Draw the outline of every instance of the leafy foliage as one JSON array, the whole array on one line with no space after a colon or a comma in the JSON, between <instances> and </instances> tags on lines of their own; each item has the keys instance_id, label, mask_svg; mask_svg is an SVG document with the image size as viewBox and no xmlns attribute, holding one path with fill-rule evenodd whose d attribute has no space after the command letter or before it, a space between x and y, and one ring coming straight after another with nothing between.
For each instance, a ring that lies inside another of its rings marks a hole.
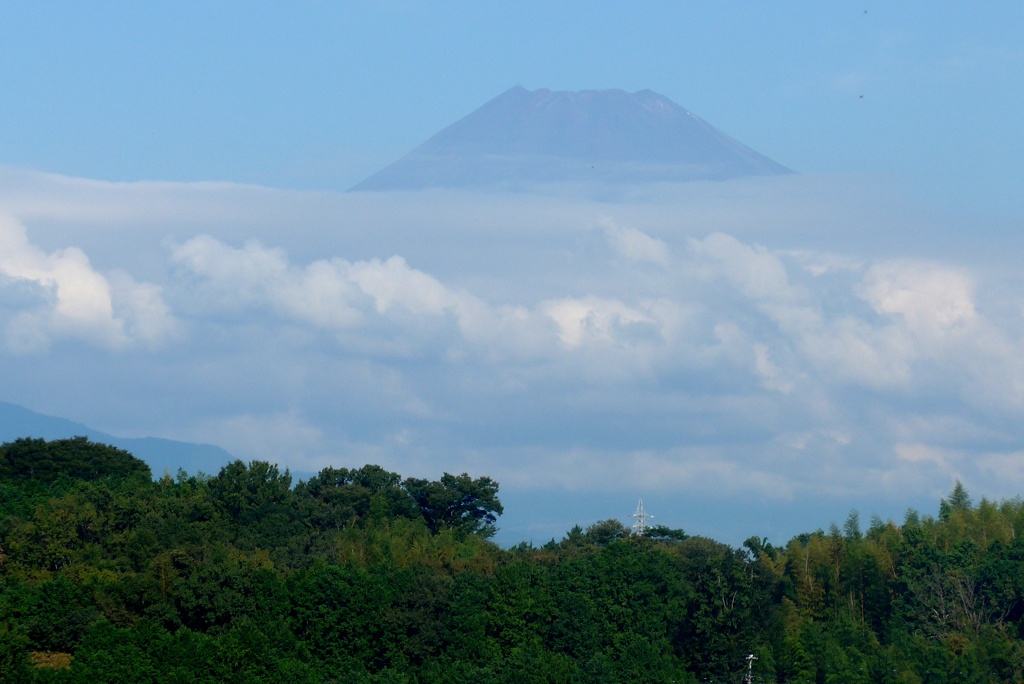
<instances>
[{"instance_id":1,"label":"leafy foliage","mask_svg":"<svg viewBox=\"0 0 1024 684\"><path fill-rule=\"evenodd\" d=\"M143 461L120 449L110 446L91 442L85 437L48 441L41 439L23 438L0 445L0 478L11 480L33 480L50 483L63 476L83 480L94 480L107 477L151 476L150 469Z\"/></svg>"},{"instance_id":2,"label":"leafy foliage","mask_svg":"<svg viewBox=\"0 0 1024 684\"><path fill-rule=\"evenodd\" d=\"M445 472L439 481L433 482L412 478L405 480L405 487L413 499L431 531L436 533L442 529L452 529L468 534L481 534L491 537L495 531L494 525L503 508L497 497L498 483L487 477L472 479L466 473L456 476Z\"/></svg>"},{"instance_id":3,"label":"leafy foliage","mask_svg":"<svg viewBox=\"0 0 1024 684\"><path fill-rule=\"evenodd\" d=\"M0 682L656 682L739 681L753 653L752 679L762 682L999 682L1024 681L1024 502L973 502L959 482L934 517L913 512L901 525L874 518L865 532L853 512L842 526L797 536L782 547L753 536L739 549L663 526L637 537L617 520L602 520L537 548L525 543L507 552L487 541L502 510L492 479L445 474L438 480L407 479L376 466L328 468L294 487L289 474L266 462L231 463L214 476L166 476L154 482L122 452L79 440L50 443L23 439L3 447L5 472L0 481Z\"/></svg>"}]
</instances>

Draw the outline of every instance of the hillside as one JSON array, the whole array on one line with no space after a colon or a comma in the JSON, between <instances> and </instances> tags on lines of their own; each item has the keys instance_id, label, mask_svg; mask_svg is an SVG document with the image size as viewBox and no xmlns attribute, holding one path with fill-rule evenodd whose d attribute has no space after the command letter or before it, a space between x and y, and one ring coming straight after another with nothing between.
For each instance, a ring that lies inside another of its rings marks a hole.
<instances>
[{"instance_id":1,"label":"hillside","mask_svg":"<svg viewBox=\"0 0 1024 684\"><path fill-rule=\"evenodd\" d=\"M220 447L208 444L198 444L153 437L129 438L115 436L89 427L83 424L57 417L41 414L21 406L0 401L0 442L9 442L24 437L41 438L49 440L64 439L81 436L128 451L145 461L157 478L166 471L173 476L179 468L191 473L205 472L210 473L216 472L224 465L235 459L233 455Z\"/></svg>"},{"instance_id":2,"label":"hillside","mask_svg":"<svg viewBox=\"0 0 1024 684\"><path fill-rule=\"evenodd\" d=\"M491 478L445 474L436 481L406 478L378 467L329 468L296 485L273 464L232 462L211 477L150 478L129 455L79 441L68 444L25 444L0 446L0 492L0 681L9 683L182 682L422 682L426 683L639 682L807 682L992 684L1023 680L1024 662L1024 502L974 502L959 483L933 517L910 510L902 524L873 519L865 531L853 512L842 526L798 535L782 546L752 536L741 549L660 526L638 536L615 520L598 521L537 548L527 544L505 551L487 541L503 509ZM27 447L49 453L45 473L25 473Z\"/></svg>"}]
</instances>

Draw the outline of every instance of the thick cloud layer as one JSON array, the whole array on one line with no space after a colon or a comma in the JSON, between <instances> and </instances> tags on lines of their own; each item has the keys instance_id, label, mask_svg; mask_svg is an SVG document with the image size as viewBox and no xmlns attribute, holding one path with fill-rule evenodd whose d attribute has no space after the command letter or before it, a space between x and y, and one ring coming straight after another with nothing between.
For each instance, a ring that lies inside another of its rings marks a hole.
<instances>
[{"instance_id":1,"label":"thick cloud layer","mask_svg":"<svg viewBox=\"0 0 1024 684\"><path fill-rule=\"evenodd\" d=\"M978 493L1008 497L1022 485L1024 388L1022 281L998 253L968 239L905 206L892 213L884 195L861 186L844 192L844 179L792 179L673 187L612 203L539 196L494 197L429 193L387 196L300 194L231 186L110 185L35 175L6 185L0 200L0 333L4 342L0 365L10 382L2 398L114 431L216 442L244 458L267 458L301 471L374 461L411 475L466 470L495 477L512 489L637 495L652 492L698 500L738 497L790 507L809 500L917 503L939 496L959 477ZM846 231L865 200L887 210L860 216L862 232ZM936 237L917 250L906 236L925 225Z\"/></svg>"}]
</instances>

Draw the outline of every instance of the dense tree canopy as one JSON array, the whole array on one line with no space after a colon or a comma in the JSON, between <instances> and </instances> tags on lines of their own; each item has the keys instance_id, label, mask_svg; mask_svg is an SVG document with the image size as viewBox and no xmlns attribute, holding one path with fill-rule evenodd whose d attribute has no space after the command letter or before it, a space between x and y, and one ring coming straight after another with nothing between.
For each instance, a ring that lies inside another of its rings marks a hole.
<instances>
[{"instance_id":1,"label":"dense tree canopy","mask_svg":"<svg viewBox=\"0 0 1024 684\"><path fill-rule=\"evenodd\" d=\"M471 534L493 535L497 518L504 510L497 496L498 484L488 477L473 479L466 473L456 476L445 472L439 481L433 482L412 478L406 480L404 484L430 528L435 533L443 529L452 529Z\"/></svg>"},{"instance_id":2,"label":"dense tree canopy","mask_svg":"<svg viewBox=\"0 0 1024 684\"><path fill-rule=\"evenodd\" d=\"M293 486L289 473L265 462L231 463L214 476L145 477L121 452L79 441L20 440L0 447L7 460L0 483L0 682L738 682L748 673L757 682L995 683L1024 681L1024 502L975 502L959 482L934 517L910 511L901 525L874 517L865 531L856 512L842 525L799 535L782 546L753 536L739 549L663 526L639 538L617 520L598 521L538 548L526 543L505 551L487 541L502 510L492 479L445 474L438 480L404 479L379 467L329 468ZM41 454L43 468L26 461L31 453Z\"/></svg>"},{"instance_id":3,"label":"dense tree canopy","mask_svg":"<svg viewBox=\"0 0 1024 684\"><path fill-rule=\"evenodd\" d=\"M0 445L0 478L14 480L34 480L42 482L51 482L63 476L83 480L92 480L108 477L129 477L135 475L151 476L150 469L146 463L127 452L111 446L91 442L84 437L49 441L41 439L24 438Z\"/></svg>"}]
</instances>

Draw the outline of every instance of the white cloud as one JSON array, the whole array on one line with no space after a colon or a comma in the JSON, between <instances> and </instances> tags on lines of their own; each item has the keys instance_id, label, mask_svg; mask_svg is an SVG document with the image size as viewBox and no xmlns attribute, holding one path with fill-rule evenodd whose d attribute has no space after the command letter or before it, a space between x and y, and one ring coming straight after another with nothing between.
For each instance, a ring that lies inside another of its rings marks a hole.
<instances>
[{"instance_id":1,"label":"white cloud","mask_svg":"<svg viewBox=\"0 0 1024 684\"><path fill-rule=\"evenodd\" d=\"M610 220L606 220L603 225L607 239L613 250L620 256L629 262L638 263L650 263L665 268L669 267L671 260L671 252L668 246L662 241L652 237L641 231L630 227L620 227Z\"/></svg>"},{"instance_id":2,"label":"white cloud","mask_svg":"<svg viewBox=\"0 0 1024 684\"><path fill-rule=\"evenodd\" d=\"M754 300L789 300L795 295L789 283L787 271L780 259L763 246L745 244L728 234L713 233L702 239L690 239L690 247L697 258L713 276L725 278L743 295Z\"/></svg>"},{"instance_id":3,"label":"white cloud","mask_svg":"<svg viewBox=\"0 0 1024 684\"><path fill-rule=\"evenodd\" d=\"M293 264L282 250L250 242L237 249L208 236L199 236L173 248L171 258L180 272L178 286L190 308L207 316L232 315L242 311L270 313L321 330L345 333L344 340L355 349L370 349L417 356L416 347L426 348L440 343L451 354L474 352L492 359L544 356L554 349L555 336L544 315L521 306L491 305L468 293L453 290L429 274L409 266L402 256L351 262L342 258L320 259L305 266ZM430 321L455 323L449 332L439 332Z\"/></svg>"},{"instance_id":4,"label":"white cloud","mask_svg":"<svg viewBox=\"0 0 1024 684\"><path fill-rule=\"evenodd\" d=\"M436 279L420 271L410 268L401 256L393 256L383 262L376 259L347 266L349 278L365 293L373 298L378 313L386 313L396 307L401 307L416 315L442 315L456 304L456 298Z\"/></svg>"},{"instance_id":5,"label":"white cloud","mask_svg":"<svg viewBox=\"0 0 1024 684\"><path fill-rule=\"evenodd\" d=\"M892 464L878 463L870 471L894 491L917 476L910 469L931 461L912 457L923 452L907 436L876 420L859 425L849 392L866 390L880 397L910 397L924 385L965 406L978 401L970 393L992 396L981 366L994 365L1013 351L1004 334L977 311L974 282L965 271L924 260L867 260L811 250L775 250L719 232L700 238L687 238L688 256L660 280L632 279L629 269L602 283L602 291L618 296L582 294L502 305L448 284L439 276L411 266L403 256L350 260L337 256L296 265L282 249L251 242L235 248L209 236L190 239L173 250L172 261L180 271L175 286L193 298L192 309L211 320L229 320L237 310L344 334L343 353L381 359L373 349L402 349L403 358L415 358L428 384L413 387L416 420L478 411L438 393L450 381L475 385L466 396L489 402L487 384L527 397L549 381L561 383L570 406L590 403L587 393L612 392L599 400L615 406L615 392L640 396L654 416L667 398L643 389L662 377L699 373L706 392L728 406L730 393L769 393L781 403L778 414L711 414L708 429L729 433L728 425L745 420L779 427L768 448L740 455L726 446L693 460L668 458L662 471L704 481L716 472L724 480L759 459L820 450L834 455L816 465L751 479L765 488L788 492L834 480L836 492L849 494L865 479L844 456L891 439ZM954 363L966 353L987 362L936 377L934 363ZM650 246L638 232L613 234ZM430 449L413 436L410 451ZM669 445L662 455L682 453L678 444ZM647 254L668 259L668 247ZM625 259L641 268L653 259ZM427 435L395 426L398 434ZM663 430L672 419L657 418ZM684 397L698 390L682 388Z\"/></svg>"},{"instance_id":6,"label":"white cloud","mask_svg":"<svg viewBox=\"0 0 1024 684\"><path fill-rule=\"evenodd\" d=\"M784 250L779 253L792 258L805 270L813 276L821 276L839 271L854 272L861 272L864 266L862 260L854 256L808 250Z\"/></svg>"},{"instance_id":7,"label":"white cloud","mask_svg":"<svg viewBox=\"0 0 1024 684\"><path fill-rule=\"evenodd\" d=\"M446 193L384 197L319 195L211 187L65 184L20 202L33 218L31 243L18 223L0 224L0 322L8 345L0 360L6 386L55 398L74 368L76 388L112 387L79 410L73 396L50 410L77 408L76 419L123 424L140 415L161 435L218 442L245 458L268 458L297 469L377 461L399 471L427 475L469 468L521 486L603 491L611 487L683 492L696 499L741 483L744 493L775 502L822 496L856 502L856 497L944 491L955 473L978 483L997 483L996 471L1016 464L1013 447L1024 439L1024 318L1019 307L1024 281L1015 269L982 269L953 250L925 255L878 244L903 226L883 213L864 217L870 199L830 209L840 192L816 178L680 187L637 203L596 203L549 197L475 197ZM121 350L137 345L151 351L132 365L85 355L94 347ZM155 388L125 400L123 387Z\"/></svg>"},{"instance_id":8,"label":"white cloud","mask_svg":"<svg viewBox=\"0 0 1024 684\"><path fill-rule=\"evenodd\" d=\"M814 316L807 319L804 326L792 326L790 330L800 350L820 378L834 380L844 384L863 386L880 391L904 389L912 379L912 361L915 353L912 342L896 328L874 326L868 321L848 315L830 319Z\"/></svg>"},{"instance_id":9,"label":"white cloud","mask_svg":"<svg viewBox=\"0 0 1024 684\"><path fill-rule=\"evenodd\" d=\"M909 330L926 337L930 343L967 327L977 318L973 300L973 284L967 275L957 270L925 262L905 260L882 262L868 269L859 293L879 313L900 316Z\"/></svg>"},{"instance_id":10,"label":"white cloud","mask_svg":"<svg viewBox=\"0 0 1024 684\"><path fill-rule=\"evenodd\" d=\"M123 322L123 330L128 339L151 345L159 345L179 338L180 327L163 298L163 293L161 288L151 283L139 283L124 271L116 270L108 274L107 278L113 310L118 312Z\"/></svg>"},{"instance_id":11,"label":"white cloud","mask_svg":"<svg viewBox=\"0 0 1024 684\"><path fill-rule=\"evenodd\" d=\"M755 368L758 375L762 378L765 387L776 390L784 394L788 394L792 392L795 386L793 381L785 377L784 372L771 360L768 346L760 343L753 346L755 354Z\"/></svg>"},{"instance_id":12,"label":"white cloud","mask_svg":"<svg viewBox=\"0 0 1024 684\"><path fill-rule=\"evenodd\" d=\"M559 327L559 338L563 345L570 349L579 347L587 340L611 341L622 338L629 329L644 325L653 326L656 322L648 315L619 301L590 297L580 299L570 298L543 303L542 309Z\"/></svg>"},{"instance_id":13,"label":"white cloud","mask_svg":"<svg viewBox=\"0 0 1024 684\"><path fill-rule=\"evenodd\" d=\"M112 281L92 267L86 254L78 247L67 247L48 253L29 242L25 228L15 220L0 218L0 272L10 281L31 283L46 295L38 305L18 312L8 323L6 334L9 349L19 353L42 351L56 338L78 338L106 348L121 349L136 343L159 343L175 333L176 325L161 297L160 289L153 284L137 283L121 272L111 274Z\"/></svg>"},{"instance_id":14,"label":"white cloud","mask_svg":"<svg viewBox=\"0 0 1024 684\"><path fill-rule=\"evenodd\" d=\"M186 295L197 309L221 312L268 308L281 315L328 329L349 327L361 321L361 314L354 304L358 291L347 276L347 264L328 261L317 261L302 269L293 267L282 249L265 247L255 241L250 241L238 248L232 247L212 237L204 235L190 239L172 250L171 262L196 280L194 290L186 289L194 283L185 282Z\"/></svg>"},{"instance_id":15,"label":"white cloud","mask_svg":"<svg viewBox=\"0 0 1024 684\"><path fill-rule=\"evenodd\" d=\"M924 463L931 464L940 469L947 471L951 470L951 462L957 460L956 455L949 450L918 443L898 443L894 446L898 460L917 464Z\"/></svg>"}]
</instances>

